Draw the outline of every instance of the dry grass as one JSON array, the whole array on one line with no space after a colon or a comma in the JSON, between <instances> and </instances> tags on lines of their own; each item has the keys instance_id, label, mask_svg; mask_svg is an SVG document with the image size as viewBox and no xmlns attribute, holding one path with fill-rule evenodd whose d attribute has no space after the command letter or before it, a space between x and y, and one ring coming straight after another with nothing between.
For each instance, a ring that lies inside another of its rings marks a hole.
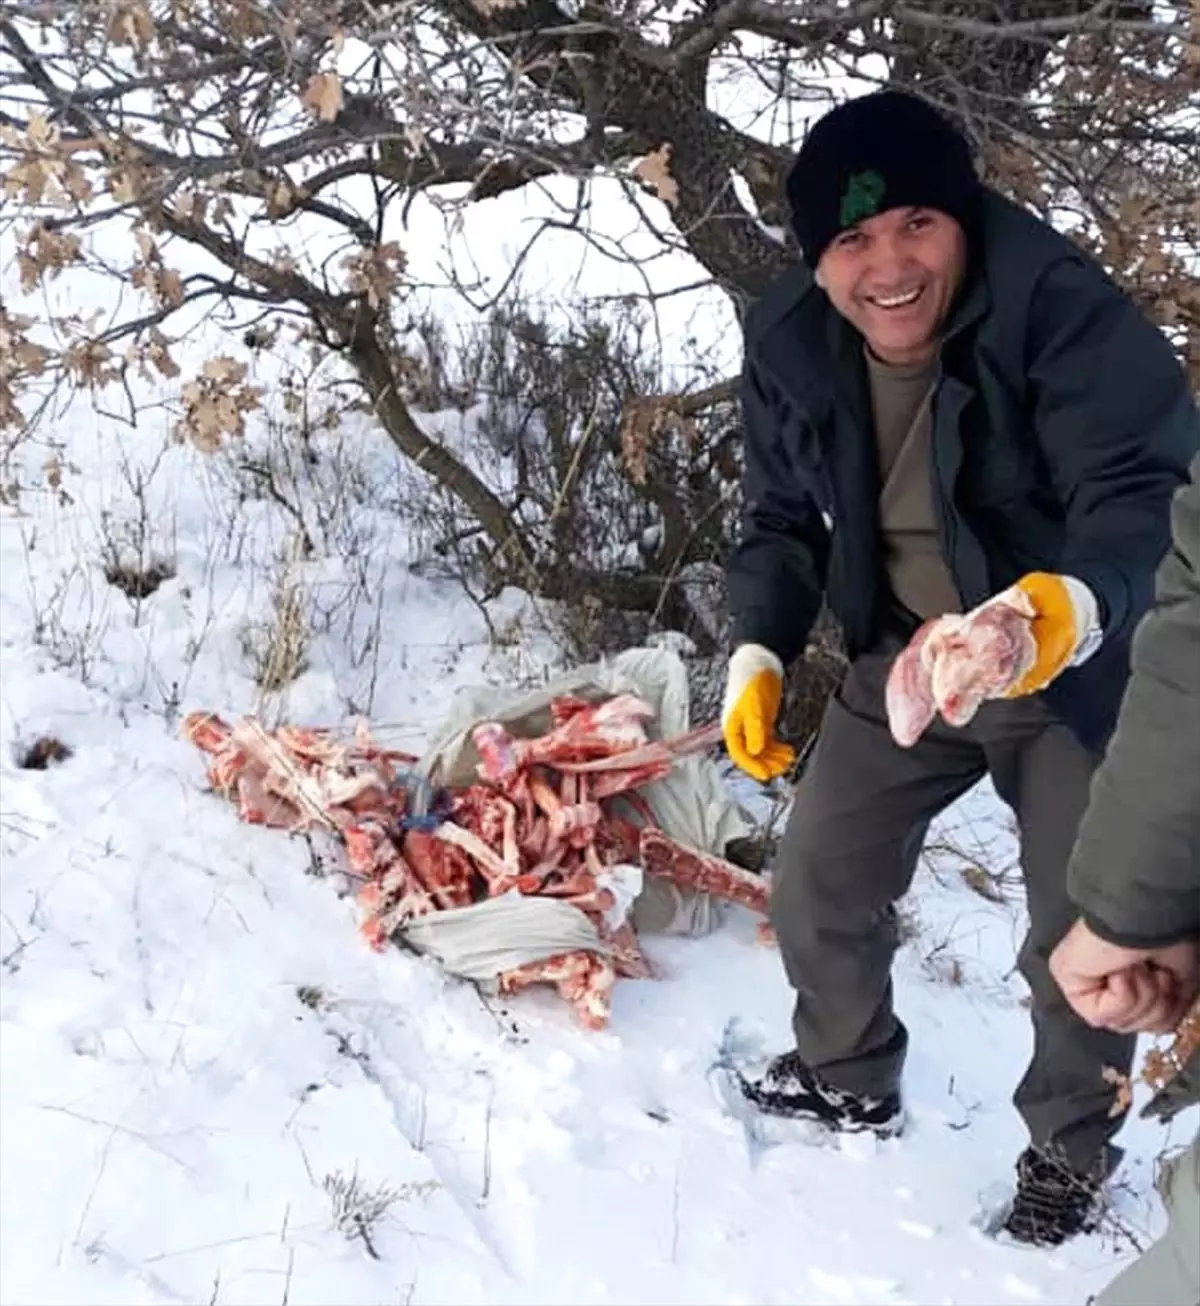
<instances>
[{"instance_id":1,"label":"dry grass","mask_svg":"<svg viewBox=\"0 0 1200 1306\"><path fill-rule=\"evenodd\" d=\"M294 563L284 559L279 562L273 584L270 614L266 619L247 622L242 631L242 648L256 683L261 688L263 699L258 706L262 715L266 696L281 693L308 669L313 630L313 604L311 595L298 574Z\"/></svg>"},{"instance_id":2,"label":"dry grass","mask_svg":"<svg viewBox=\"0 0 1200 1306\"><path fill-rule=\"evenodd\" d=\"M343 1172L333 1172L325 1176L322 1186L331 1199L333 1227L350 1240L360 1240L372 1259L380 1259L374 1240L377 1227L394 1203L428 1195L440 1186L435 1180L394 1186L385 1183L368 1186L355 1174L348 1177Z\"/></svg>"},{"instance_id":3,"label":"dry grass","mask_svg":"<svg viewBox=\"0 0 1200 1306\"><path fill-rule=\"evenodd\" d=\"M948 937L936 945L922 958L921 967L926 976L934 982L954 987L961 987L966 979L966 973L962 959L951 951L951 941Z\"/></svg>"},{"instance_id":4,"label":"dry grass","mask_svg":"<svg viewBox=\"0 0 1200 1306\"><path fill-rule=\"evenodd\" d=\"M153 487L162 467L166 451L164 447L147 467L135 464L123 448L119 451L117 467L122 488L118 489L119 507L105 510L100 514L100 542L103 571L106 581L124 594L133 605L135 623L141 623L143 601L176 575L174 525L170 520L164 524L152 500Z\"/></svg>"},{"instance_id":5,"label":"dry grass","mask_svg":"<svg viewBox=\"0 0 1200 1306\"><path fill-rule=\"evenodd\" d=\"M84 685L91 685L111 619L109 608L103 591L97 596L94 573L79 560L58 574L48 592L39 591L31 566L29 573L29 599L33 620L33 639L55 666L75 674ZM35 538L29 535L25 546L28 559L35 545Z\"/></svg>"},{"instance_id":6,"label":"dry grass","mask_svg":"<svg viewBox=\"0 0 1200 1306\"><path fill-rule=\"evenodd\" d=\"M927 840L922 851L922 863L938 882L948 886L955 882L963 884L984 900L1007 908L1022 898L1020 862L1001 846L1006 840L1006 833L981 829L967 820L958 825L942 830L936 837Z\"/></svg>"}]
</instances>

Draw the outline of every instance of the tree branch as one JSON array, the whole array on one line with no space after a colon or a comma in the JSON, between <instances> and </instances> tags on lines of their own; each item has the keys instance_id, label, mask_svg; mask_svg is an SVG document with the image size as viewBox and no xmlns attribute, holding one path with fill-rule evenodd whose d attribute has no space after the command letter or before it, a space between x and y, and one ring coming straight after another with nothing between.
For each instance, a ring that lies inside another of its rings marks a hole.
<instances>
[{"instance_id":1,"label":"tree branch","mask_svg":"<svg viewBox=\"0 0 1200 1306\"><path fill-rule=\"evenodd\" d=\"M788 152L735 130L694 93L664 50L625 27L616 27L607 11L592 3L580 8L581 23L571 30L571 59L587 54L597 82L605 89L605 121L648 142L671 145L670 171L680 193L673 217L691 252L713 275L738 305L761 293L771 279L788 264L792 255L764 233L736 196L731 177L751 159L763 162L763 170L778 179ZM514 75L565 98L582 114L586 107L565 46L550 35L550 15L559 13L551 0L528 0L519 6L482 12L468 0L437 0L437 7L482 40L492 40L508 61Z\"/></svg>"},{"instance_id":2,"label":"tree branch","mask_svg":"<svg viewBox=\"0 0 1200 1306\"><path fill-rule=\"evenodd\" d=\"M771 37L787 44L811 44L820 32L827 34L830 26L846 32L883 18L925 30L946 32L993 41L1042 37L1054 40L1083 30L1101 33L1165 36L1185 39L1189 31L1186 23L1120 18L1121 0L1099 0L1086 9L1039 18L1011 19L997 15L994 20L974 19L938 9L927 9L890 0L858 0L850 5L790 3L773 0L732 0L706 19L702 29L693 33L672 51L677 60L710 50L739 30Z\"/></svg>"}]
</instances>

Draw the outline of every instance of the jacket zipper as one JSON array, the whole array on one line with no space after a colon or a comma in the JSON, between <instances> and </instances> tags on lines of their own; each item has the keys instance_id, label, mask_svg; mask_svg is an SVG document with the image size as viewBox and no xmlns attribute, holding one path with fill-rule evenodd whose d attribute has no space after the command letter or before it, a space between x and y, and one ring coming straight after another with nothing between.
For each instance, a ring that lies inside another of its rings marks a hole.
<instances>
[{"instance_id":1,"label":"jacket zipper","mask_svg":"<svg viewBox=\"0 0 1200 1306\"><path fill-rule=\"evenodd\" d=\"M937 419L942 406L944 369L940 356L931 401L931 464L930 473L941 529L941 542L945 555L945 560L961 604L965 612L967 605L964 594L957 555L957 524L949 504L950 495L945 486L943 449L944 439L938 439L944 424Z\"/></svg>"}]
</instances>

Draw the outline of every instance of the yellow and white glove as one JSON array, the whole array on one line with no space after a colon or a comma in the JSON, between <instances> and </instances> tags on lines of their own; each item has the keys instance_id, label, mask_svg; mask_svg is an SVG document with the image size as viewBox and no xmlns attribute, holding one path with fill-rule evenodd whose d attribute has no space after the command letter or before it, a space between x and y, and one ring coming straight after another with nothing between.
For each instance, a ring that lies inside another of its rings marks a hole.
<instances>
[{"instance_id":1,"label":"yellow and white glove","mask_svg":"<svg viewBox=\"0 0 1200 1306\"><path fill-rule=\"evenodd\" d=\"M1096 651L1102 639L1097 600L1088 586L1073 576L1035 571L1022 577L1014 586L1030 603L1035 614L1030 627L1038 650L1034 663L1005 693L1006 698L1020 697L1041 691L1067 668L1080 665Z\"/></svg>"},{"instance_id":2,"label":"yellow and white glove","mask_svg":"<svg viewBox=\"0 0 1200 1306\"><path fill-rule=\"evenodd\" d=\"M730 757L738 767L756 779L765 781L785 773L795 761L795 750L776 736L775 727L782 699L783 667L778 656L762 645L749 643L738 646L730 659L721 717L724 738Z\"/></svg>"}]
</instances>

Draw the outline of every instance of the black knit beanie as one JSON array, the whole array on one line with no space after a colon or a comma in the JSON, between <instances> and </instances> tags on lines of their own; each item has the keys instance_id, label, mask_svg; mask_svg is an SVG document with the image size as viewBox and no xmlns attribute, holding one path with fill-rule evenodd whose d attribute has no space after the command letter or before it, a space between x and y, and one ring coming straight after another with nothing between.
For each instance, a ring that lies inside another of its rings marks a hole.
<instances>
[{"instance_id":1,"label":"black knit beanie","mask_svg":"<svg viewBox=\"0 0 1200 1306\"><path fill-rule=\"evenodd\" d=\"M980 188L966 139L944 116L920 99L898 91L884 90L853 99L827 113L812 127L791 168L786 185L794 229L806 262L814 268L824 250L839 232L890 208L913 206L934 208L955 218L970 236L976 220Z\"/></svg>"}]
</instances>

